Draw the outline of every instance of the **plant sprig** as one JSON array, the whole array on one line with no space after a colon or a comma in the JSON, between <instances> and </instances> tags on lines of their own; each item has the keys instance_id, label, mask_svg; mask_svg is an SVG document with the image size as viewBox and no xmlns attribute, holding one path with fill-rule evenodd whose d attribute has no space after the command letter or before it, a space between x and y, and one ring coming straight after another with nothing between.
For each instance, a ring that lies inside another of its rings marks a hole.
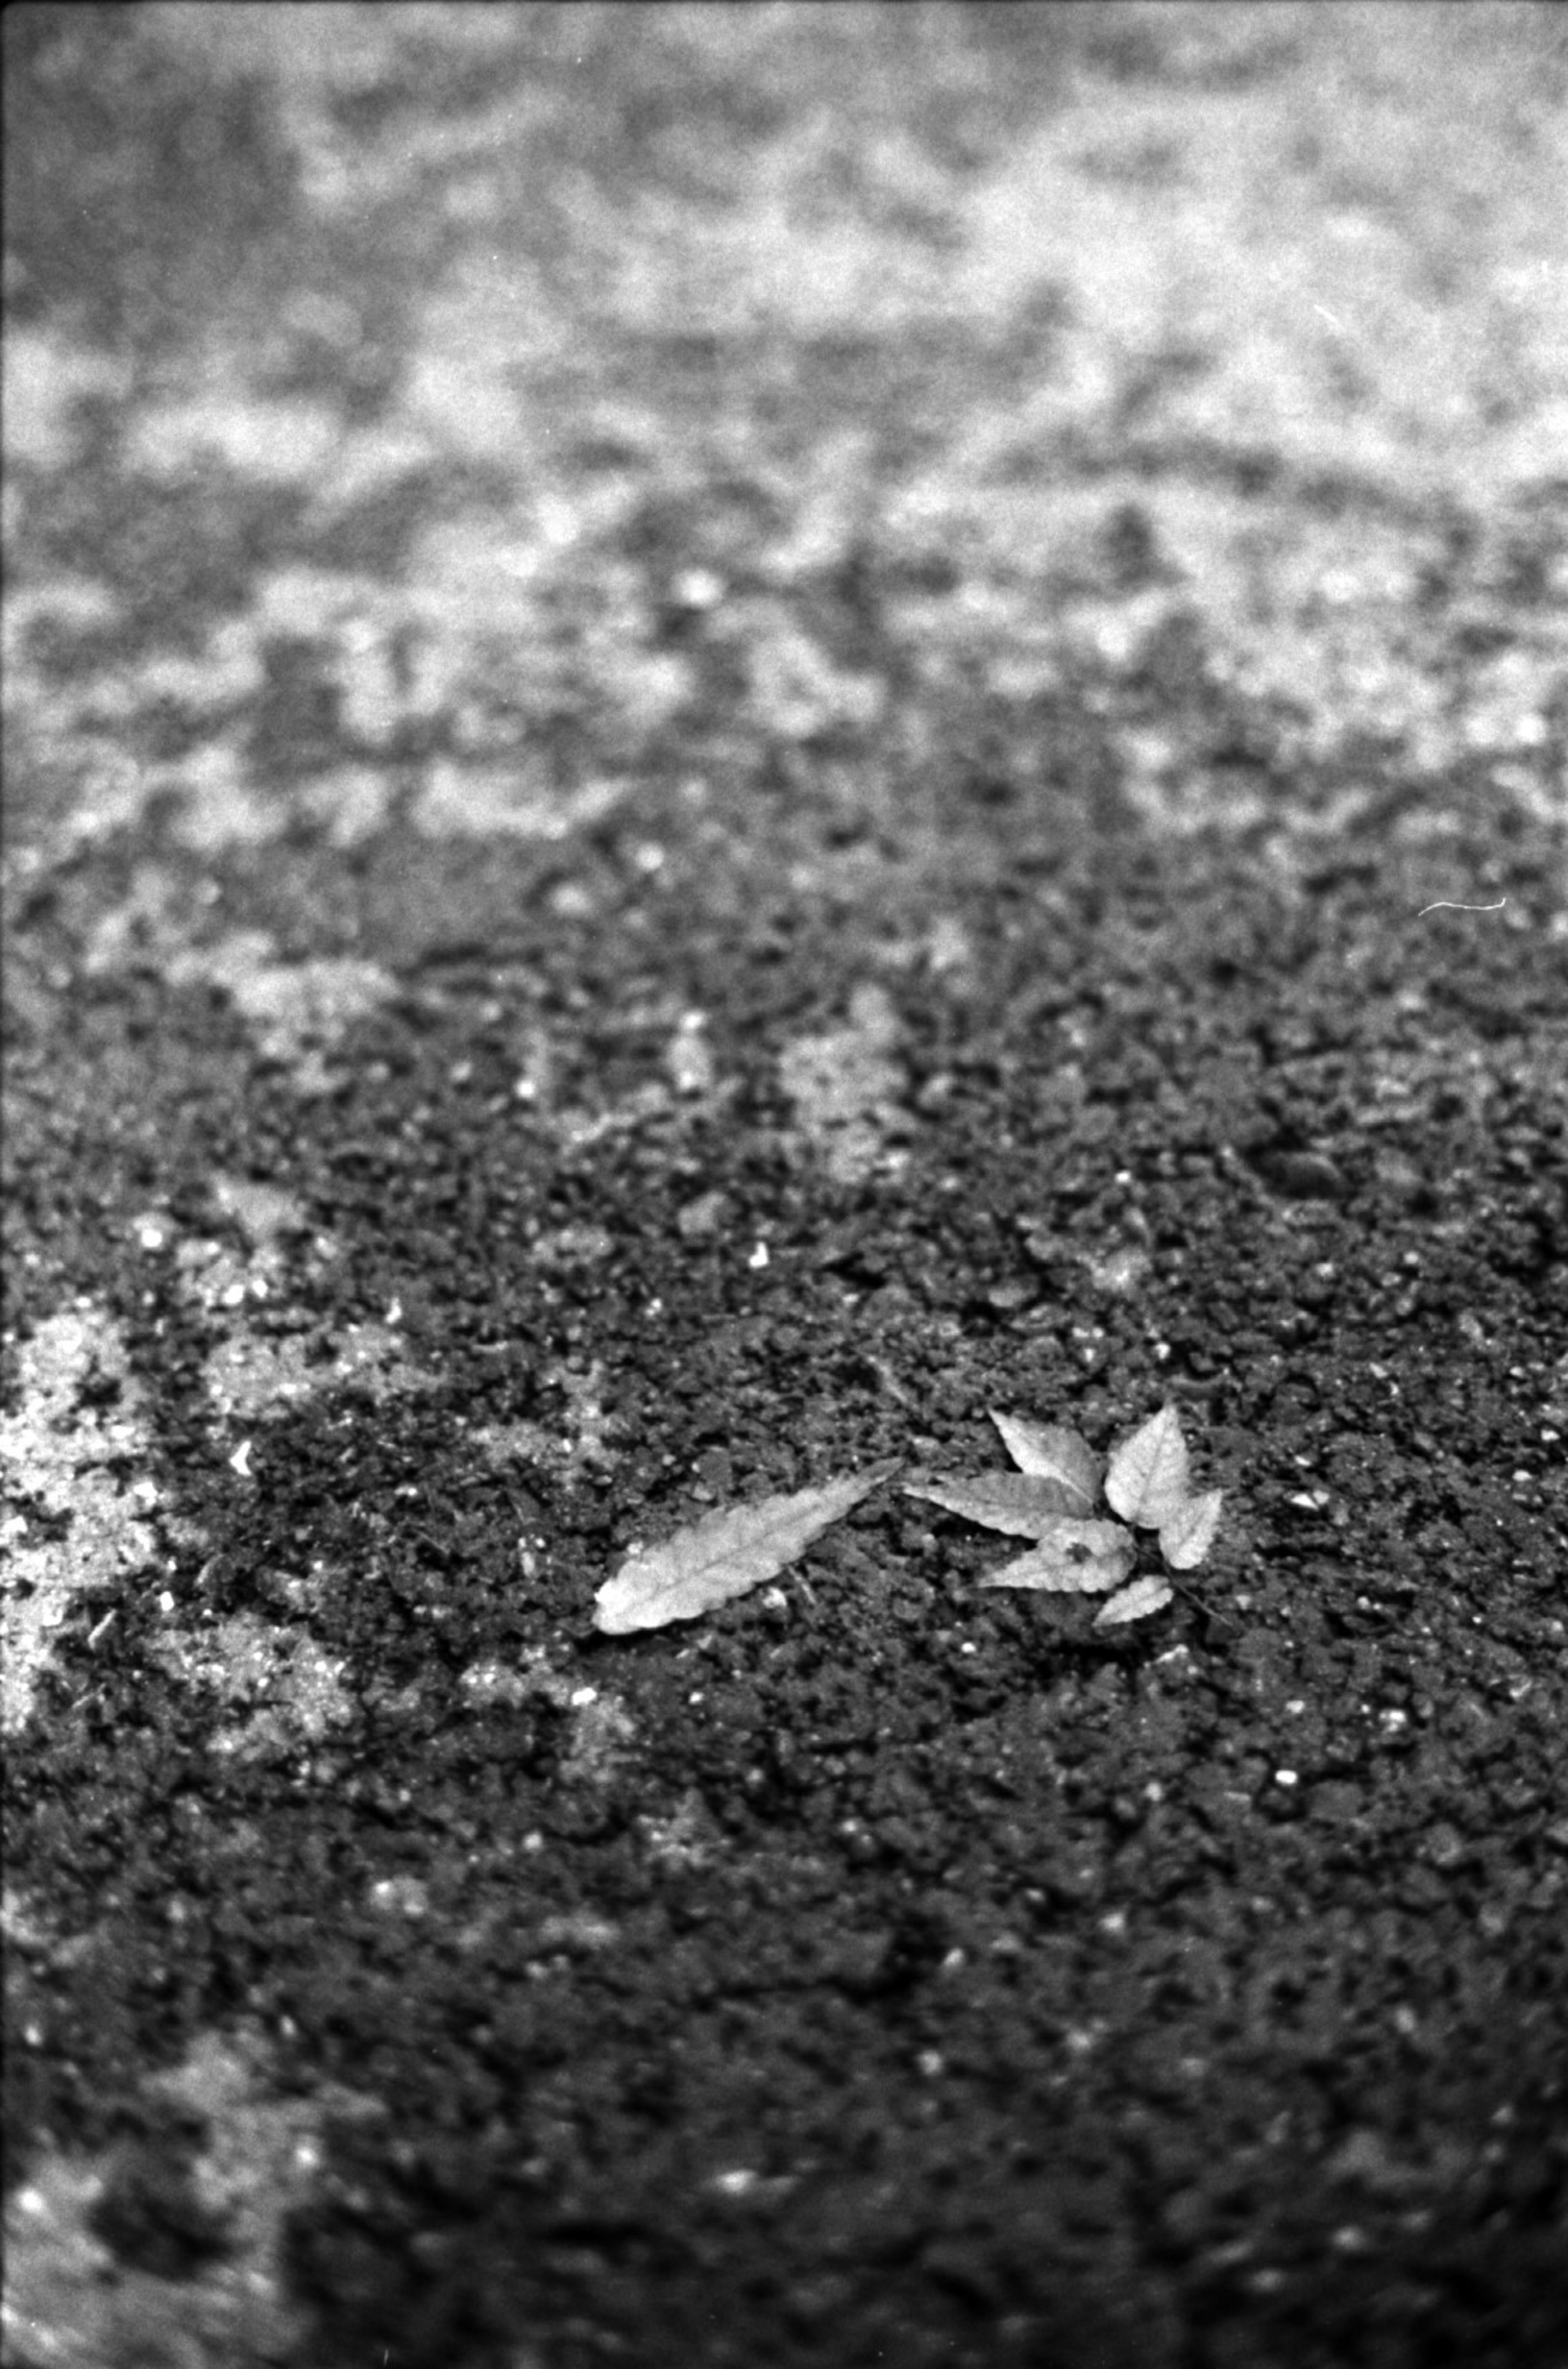
<instances>
[{"instance_id":1,"label":"plant sprig","mask_svg":"<svg viewBox=\"0 0 1568 2369\"><path fill-rule=\"evenodd\" d=\"M992 1412L991 1418L1018 1471L987 1473L972 1481L940 1479L925 1484L905 1483L905 1492L988 1528L1033 1538L1032 1550L982 1581L983 1586L1105 1596L1093 1624L1102 1629L1148 1616L1170 1603L1173 1593L1168 1574L1193 1571L1205 1561L1217 1531L1224 1493L1191 1491L1188 1451L1174 1405L1170 1402L1116 1445L1104 1466L1076 1430ZM1133 1577L1138 1548L1134 1528L1154 1531L1163 1569ZM1095 1516L1093 1504L1101 1488L1117 1520Z\"/></svg>"}]
</instances>

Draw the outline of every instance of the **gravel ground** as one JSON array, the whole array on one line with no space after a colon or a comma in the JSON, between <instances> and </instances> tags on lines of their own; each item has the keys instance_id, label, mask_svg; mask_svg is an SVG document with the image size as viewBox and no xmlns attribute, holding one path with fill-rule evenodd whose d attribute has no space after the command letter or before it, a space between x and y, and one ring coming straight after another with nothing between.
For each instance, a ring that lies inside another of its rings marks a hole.
<instances>
[{"instance_id":1,"label":"gravel ground","mask_svg":"<svg viewBox=\"0 0 1568 2369\"><path fill-rule=\"evenodd\" d=\"M11 7L6 32L6 1461L7 2369L1560 2369L1568 2353L1568 1567L1564 1102L1568 1020L1568 34L1537 6L585 6ZM1075 1426L1100 1453L1168 1402L1223 1510L1212 1552L1162 1610L1106 1630L1088 1600L980 1586L1020 1547L907 1491L1000 1464L991 1411ZM784 1571L678 1626L602 1634L594 1596L632 1547L887 1461L898 1469Z\"/></svg>"}]
</instances>

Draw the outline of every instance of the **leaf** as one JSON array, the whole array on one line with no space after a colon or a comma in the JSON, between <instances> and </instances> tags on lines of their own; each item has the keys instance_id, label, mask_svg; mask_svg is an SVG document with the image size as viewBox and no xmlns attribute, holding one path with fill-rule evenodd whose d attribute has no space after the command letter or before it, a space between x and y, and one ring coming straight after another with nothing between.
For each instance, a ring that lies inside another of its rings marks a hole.
<instances>
[{"instance_id":1,"label":"leaf","mask_svg":"<svg viewBox=\"0 0 1568 2369\"><path fill-rule=\"evenodd\" d=\"M991 1411L990 1418L1016 1464L1024 1473L1057 1480L1071 1492L1076 1501L1070 1511L1086 1511L1093 1503L1099 1489L1103 1464L1079 1434L1065 1426L1038 1425L1029 1420Z\"/></svg>"},{"instance_id":2,"label":"leaf","mask_svg":"<svg viewBox=\"0 0 1568 2369\"><path fill-rule=\"evenodd\" d=\"M1163 1559L1172 1569L1182 1571L1195 1569L1205 1560L1215 1537L1224 1492L1212 1491L1187 1499L1160 1526L1159 1543Z\"/></svg>"},{"instance_id":3,"label":"leaf","mask_svg":"<svg viewBox=\"0 0 1568 2369\"><path fill-rule=\"evenodd\" d=\"M1095 1615L1094 1627L1103 1628L1139 1619L1162 1608L1172 1600L1173 1592L1168 1583L1159 1575L1149 1575L1135 1581L1110 1597Z\"/></svg>"},{"instance_id":4,"label":"leaf","mask_svg":"<svg viewBox=\"0 0 1568 2369\"><path fill-rule=\"evenodd\" d=\"M1142 1527L1158 1528L1176 1514L1188 1498L1188 1458L1175 1407L1169 1402L1118 1446L1112 1454L1105 1479L1105 1495L1115 1513Z\"/></svg>"},{"instance_id":5,"label":"leaf","mask_svg":"<svg viewBox=\"0 0 1568 2369\"><path fill-rule=\"evenodd\" d=\"M1051 1592L1103 1593L1120 1585L1132 1566L1137 1549L1131 1535L1118 1522L1062 1516L1031 1552L1007 1564L980 1583L985 1587L1015 1587Z\"/></svg>"},{"instance_id":6,"label":"leaf","mask_svg":"<svg viewBox=\"0 0 1568 2369\"><path fill-rule=\"evenodd\" d=\"M969 1521L1013 1535L1038 1539L1062 1515L1079 1513L1082 1501L1062 1481L1020 1472L995 1471L972 1480L939 1479L926 1484L905 1484L904 1494L926 1500Z\"/></svg>"},{"instance_id":7,"label":"leaf","mask_svg":"<svg viewBox=\"0 0 1568 2369\"><path fill-rule=\"evenodd\" d=\"M831 1484L713 1512L654 1548L633 1552L596 1594L596 1627L605 1633L619 1634L696 1617L758 1586L797 1560L811 1541L889 1476L898 1465L893 1459Z\"/></svg>"}]
</instances>

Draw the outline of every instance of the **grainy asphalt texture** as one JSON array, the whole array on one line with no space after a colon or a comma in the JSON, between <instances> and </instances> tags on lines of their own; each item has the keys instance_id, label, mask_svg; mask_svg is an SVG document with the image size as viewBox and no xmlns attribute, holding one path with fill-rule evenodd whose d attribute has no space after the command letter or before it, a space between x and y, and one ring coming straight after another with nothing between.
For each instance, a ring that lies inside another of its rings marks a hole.
<instances>
[{"instance_id":1,"label":"grainy asphalt texture","mask_svg":"<svg viewBox=\"0 0 1568 2369\"><path fill-rule=\"evenodd\" d=\"M1561 2369L1568 2355L1568 1580L1564 1081L1568 1074L1568 40L1562 12L1528 6L1128 6L12 7L6 33L6 1456L7 2369ZM1169 1399L1225 1512L1210 1558L1162 1611L1107 1632L1087 1603L979 1586L1016 1546L885 1482L773 1582L682 1626L602 1636L594 1593L636 1541L898 1458L906 1481L995 1466L991 1410L1075 1425L1101 1452Z\"/></svg>"}]
</instances>

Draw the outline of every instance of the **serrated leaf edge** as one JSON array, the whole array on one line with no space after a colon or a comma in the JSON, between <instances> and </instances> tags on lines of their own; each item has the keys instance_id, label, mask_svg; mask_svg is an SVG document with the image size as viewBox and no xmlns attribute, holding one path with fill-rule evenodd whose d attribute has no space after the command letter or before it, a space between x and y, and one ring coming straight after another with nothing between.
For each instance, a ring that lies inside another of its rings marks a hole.
<instances>
[{"instance_id":1,"label":"serrated leaf edge","mask_svg":"<svg viewBox=\"0 0 1568 2369\"><path fill-rule=\"evenodd\" d=\"M1102 1518L1063 1516L1029 1552L983 1578L979 1584L984 1588L1014 1587L1044 1593L1101 1594L1123 1585L1136 1553L1136 1540L1121 1524ZM1061 1567L1050 1561L1050 1550L1060 1550L1074 1541L1089 1546L1091 1553L1084 1562L1070 1565L1068 1575L1057 1575ZM1087 1535L1092 1532L1101 1535L1104 1543L1096 1547Z\"/></svg>"},{"instance_id":2,"label":"serrated leaf edge","mask_svg":"<svg viewBox=\"0 0 1568 2369\"><path fill-rule=\"evenodd\" d=\"M1104 1494L1114 1512L1140 1528L1158 1528L1188 1497L1189 1454L1174 1402L1167 1400L1156 1413L1117 1443L1109 1459L1104 1478ZM1149 1470L1139 1469L1149 1459Z\"/></svg>"},{"instance_id":3,"label":"serrated leaf edge","mask_svg":"<svg viewBox=\"0 0 1568 2369\"><path fill-rule=\"evenodd\" d=\"M1055 1480L1070 1490L1084 1512L1091 1510L1100 1491L1104 1471L1104 1461L1075 1429L1066 1425L1046 1425L995 1410L987 1412L1014 1464L1032 1476Z\"/></svg>"},{"instance_id":4,"label":"serrated leaf edge","mask_svg":"<svg viewBox=\"0 0 1568 2369\"><path fill-rule=\"evenodd\" d=\"M624 1635L703 1616L765 1584L797 1561L811 1544L898 1469L895 1459L834 1482L715 1509L654 1544L633 1550L596 1592L595 1626L604 1634Z\"/></svg>"},{"instance_id":5,"label":"serrated leaf edge","mask_svg":"<svg viewBox=\"0 0 1568 2369\"><path fill-rule=\"evenodd\" d=\"M1006 1535L1038 1538L1051 1523L1065 1516L1079 1517L1080 1494L1058 1476L998 1471L969 1478L937 1476L926 1483L901 1483L902 1494L934 1505L957 1517ZM1001 1482L1029 1483L1064 1492L1064 1502L1040 1505L1032 1510L1021 1505L1010 1511L1003 1496L991 1510L983 1510L974 1498Z\"/></svg>"},{"instance_id":6,"label":"serrated leaf edge","mask_svg":"<svg viewBox=\"0 0 1568 2369\"><path fill-rule=\"evenodd\" d=\"M1117 1590L1097 1611L1093 1624L1095 1628L1104 1628L1148 1617L1162 1609L1173 1600L1173 1591L1169 1582L1162 1574L1142 1574ZM1147 1599L1134 1604L1133 1598L1141 1595Z\"/></svg>"},{"instance_id":7,"label":"serrated leaf edge","mask_svg":"<svg viewBox=\"0 0 1568 2369\"><path fill-rule=\"evenodd\" d=\"M1158 1535L1159 1550L1170 1569L1184 1572L1197 1569L1206 1560L1216 1536L1225 1492L1213 1489L1188 1498L1161 1525ZM1190 1546L1177 1547L1170 1542L1170 1534L1184 1518L1196 1515L1199 1516L1199 1544L1196 1552Z\"/></svg>"}]
</instances>

